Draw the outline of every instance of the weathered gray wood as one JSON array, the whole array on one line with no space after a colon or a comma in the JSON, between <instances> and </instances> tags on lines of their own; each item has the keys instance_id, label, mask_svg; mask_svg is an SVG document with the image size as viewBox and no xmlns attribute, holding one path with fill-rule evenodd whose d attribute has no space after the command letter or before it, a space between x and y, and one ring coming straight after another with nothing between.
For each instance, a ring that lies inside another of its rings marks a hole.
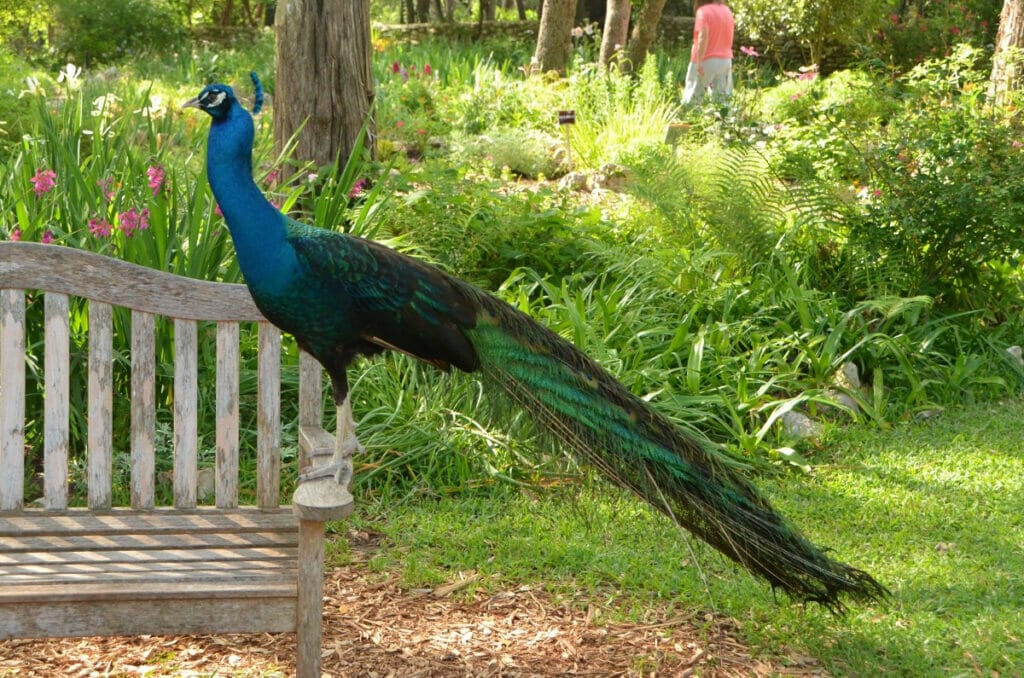
<instances>
[{"instance_id":1,"label":"weathered gray wood","mask_svg":"<svg viewBox=\"0 0 1024 678\"><path fill-rule=\"evenodd\" d=\"M295 626L296 604L293 592L272 590L265 586L259 589L267 594L259 598L211 598L209 594L217 591L201 591L201 595L187 597L175 591L175 597L110 600L102 597L92 600L12 603L2 605L3 616L0 620L0 639L17 638L77 637L98 635L189 634L281 632L292 632ZM69 584L69 588L77 591L81 584Z\"/></svg>"},{"instance_id":2,"label":"weathered gray wood","mask_svg":"<svg viewBox=\"0 0 1024 678\"><path fill-rule=\"evenodd\" d=\"M254 588L268 584L276 584L294 581L294 574L287 571L281 564L295 565L297 555L293 553L282 553L279 561L256 561L257 566L253 567L242 561L226 561L207 563L173 561L169 562L161 561L148 564L149 569L130 570L124 568L139 567L136 563L103 563L101 567L88 564L71 563L52 565L34 566L39 572L14 573L5 576L5 585L16 585L87 584L100 583L106 586L139 583L148 583L155 587L186 583L230 580L234 585L243 584ZM70 571L66 568L76 567L95 568L96 571Z\"/></svg>"},{"instance_id":3,"label":"weathered gray wood","mask_svg":"<svg viewBox=\"0 0 1024 678\"><path fill-rule=\"evenodd\" d=\"M174 564L182 562L196 561L205 563L220 560L266 560L276 558L294 560L295 551L286 547L269 547L247 548L232 547L202 548L193 546L185 549L165 549L133 550L129 549L68 551L21 554L17 562L22 565L28 562L39 564L144 562ZM15 558L5 555L0 562L5 567L14 566Z\"/></svg>"},{"instance_id":4,"label":"weathered gray wood","mask_svg":"<svg viewBox=\"0 0 1024 678\"><path fill-rule=\"evenodd\" d=\"M266 596L295 595L296 583L284 581L274 586L267 586L265 590L255 590L244 584L234 585L227 583L207 580L162 587L148 587L144 584L110 587L100 582L50 586L26 585L0 587L0 603L59 600L76 601L99 599L111 601L148 600L193 599L205 597L212 599L239 598L259 599Z\"/></svg>"},{"instance_id":5,"label":"weathered gray wood","mask_svg":"<svg viewBox=\"0 0 1024 678\"><path fill-rule=\"evenodd\" d=\"M323 411L323 386L322 367L313 357L302 350L299 357L299 426L311 429L321 427ZM298 463L300 469L309 465L310 459L307 455L309 451L301 448Z\"/></svg>"},{"instance_id":6,"label":"weathered gray wood","mask_svg":"<svg viewBox=\"0 0 1024 678\"><path fill-rule=\"evenodd\" d=\"M53 552L90 550L95 552L124 549L149 550L192 548L241 548L284 547L297 545L297 528L290 526L287 530L244 533L229 532L196 534L186 531L141 535L137 534L71 533L64 535L34 536L29 537L16 535L5 538L4 548L0 553L0 563L22 562L15 554L30 554L37 556Z\"/></svg>"},{"instance_id":7,"label":"weathered gray wood","mask_svg":"<svg viewBox=\"0 0 1024 678\"><path fill-rule=\"evenodd\" d=\"M131 382L131 504L133 508L150 509L154 504L156 413L155 394L156 390L155 343L155 315L142 311L132 311Z\"/></svg>"},{"instance_id":8,"label":"weathered gray wood","mask_svg":"<svg viewBox=\"0 0 1024 678\"><path fill-rule=\"evenodd\" d=\"M88 476L87 481L89 507L93 509L108 509L112 503L112 490L111 485L112 461L113 397L112 308L109 304L93 301L89 305L88 317L89 323L88 431L87 438Z\"/></svg>"},{"instance_id":9,"label":"weathered gray wood","mask_svg":"<svg viewBox=\"0 0 1024 678\"><path fill-rule=\"evenodd\" d=\"M297 678L319 678L321 674L321 648L323 601L324 523L312 521L300 521L299 530L299 550L297 590L298 595L296 628L297 634Z\"/></svg>"},{"instance_id":10,"label":"weathered gray wood","mask_svg":"<svg viewBox=\"0 0 1024 678\"><path fill-rule=\"evenodd\" d=\"M258 331L259 346L258 358L257 471L257 504L262 508L269 508L278 506L280 502L280 475L281 469L280 446L280 331L268 323L260 323Z\"/></svg>"},{"instance_id":11,"label":"weathered gray wood","mask_svg":"<svg viewBox=\"0 0 1024 678\"><path fill-rule=\"evenodd\" d=\"M194 508L197 504L198 424L198 388L197 321L176 319L174 325L175 359L174 394L173 488L175 508Z\"/></svg>"},{"instance_id":12,"label":"weathered gray wood","mask_svg":"<svg viewBox=\"0 0 1024 678\"><path fill-rule=\"evenodd\" d=\"M0 292L0 511L16 510L22 507L24 500L24 434L25 360L25 293L16 289L5 289Z\"/></svg>"},{"instance_id":13,"label":"weathered gray wood","mask_svg":"<svg viewBox=\"0 0 1024 678\"><path fill-rule=\"evenodd\" d=\"M264 321L244 285L233 285L195 280L163 272L81 250L53 245L0 241L0 280L5 288L36 289L86 297L110 304L170 317L198 320L211 319L242 321Z\"/></svg>"},{"instance_id":14,"label":"weathered gray wood","mask_svg":"<svg viewBox=\"0 0 1024 678\"><path fill-rule=\"evenodd\" d=\"M229 510L220 510L210 507L188 510L160 508L150 512L139 512L121 508L100 512L83 509L71 509L64 513L29 510L18 513L0 515L0 538L75 534L144 535L187 531L194 534L225 532L239 533L296 529L290 506L271 510L261 510L250 506Z\"/></svg>"},{"instance_id":15,"label":"weathered gray wood","mask_svg":"<svg viewBox=\"0 0 1024 678\"><path fill-rule=\"evenodd\" d=\"M69 299L67 295L49 292L45 297L45 335L44 358L45 362L44 445L44 505L47 509L60 510L67 508L68 496L68 482L70 358Z\"/></svg>"},{"instance_id":16,"label":"weathered gray wood","mask_svg":"<svg viewBox=\"0 0 1024 678\"><path fill-rule=\"evenodd\" d=\"M216 383L216 507L221 508L232 508L238 506L239 401L239 325L232 322L218 322L216 337L217 350Z\"/></svg>"}]
</instances>

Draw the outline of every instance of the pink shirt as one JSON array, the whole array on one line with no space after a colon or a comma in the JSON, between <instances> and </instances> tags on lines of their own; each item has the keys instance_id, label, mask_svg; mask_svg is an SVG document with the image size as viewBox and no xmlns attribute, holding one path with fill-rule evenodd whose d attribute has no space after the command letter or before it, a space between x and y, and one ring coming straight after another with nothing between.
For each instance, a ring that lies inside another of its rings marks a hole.
<instances>
[{"instance_id":1,"label":"pink shirt","mask_svg":"<svg viewBox=\"0 0 1024 678\"><path fill-rule=\"evenodd\" d=\"M729 8L725 4L710 3L698 8L695 15L694 42L691 53L691 61L696 61L698 56L698 35L702 29L706 29L708 33L708 43L704 59L715 58L731 59L734 28L734 18Z\"/></svg>"}]
</instances>

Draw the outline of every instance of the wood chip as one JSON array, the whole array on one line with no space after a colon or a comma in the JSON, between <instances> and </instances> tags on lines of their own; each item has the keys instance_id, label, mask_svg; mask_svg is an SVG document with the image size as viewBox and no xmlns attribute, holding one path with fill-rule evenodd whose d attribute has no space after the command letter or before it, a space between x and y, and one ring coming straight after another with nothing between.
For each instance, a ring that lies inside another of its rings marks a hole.
<instances>
[{"instance_id":1,"label":"wood chip","mask_svg":"<svg viewBox=\"0 0 1024 678\"><path fill-rule=\"evenodd\" d=\"M605 614L596 601L560 601L526 586L464 601L450 595L480 578L477 572L469 572L423 596L401 590L397 577L373 573L358 563L329 572L325 584L323 675L428 678L454 676L672 676L695 675L715 677L792 675L799 676L827 676L817 659L801 655L777 659L754 657L738 636L735 621L695 612L691 616L677 606L650 609L642 624L604 623ZM177 676L230 675L288 676L294 673L295 640L293 633L145 638L86 638L0 641L0 675L36 676L73 675Z\"/></svg>"}]
</instances>

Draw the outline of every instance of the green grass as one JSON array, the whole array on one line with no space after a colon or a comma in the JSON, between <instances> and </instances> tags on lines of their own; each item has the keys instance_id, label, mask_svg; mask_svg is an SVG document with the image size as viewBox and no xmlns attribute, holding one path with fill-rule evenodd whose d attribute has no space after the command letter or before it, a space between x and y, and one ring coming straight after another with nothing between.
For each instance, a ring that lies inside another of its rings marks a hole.
<instances>
[{"instance_id":1,"label":"green grass","mask_svg":"<svg viewBox=\"0 0 1024 678\"><path fill-rule=\"evenodd\" d=\"M596 605L602 618L638 618L651 607L699 610L714 609L735 618L757 652L781 657L811 654L837 675L1020 675L1024 667L1024 457L1020 444L1024 402L1016 400L965 409L887 431L858 425L832 432L829 456L811 475L792 474L758 479L779 507L815 541L833 548L836 556L871 572L894 592L890 604L854 607L846 617L835 618L819 608L794 605L771 591L633 500L605 487L561 488L539 493L518 492L500 484L494 490L440 498L428 492L399 504L363 503L356 525L385 533L387 545L370 559L369 567L399 573L406 587L415 588L451 581L457 571L474 569L484 575L465 595L527 584L542 586L571 604ZM332 553L334 563L347 560L345 545L339 542Z\"/></svg>"}]
</instances>

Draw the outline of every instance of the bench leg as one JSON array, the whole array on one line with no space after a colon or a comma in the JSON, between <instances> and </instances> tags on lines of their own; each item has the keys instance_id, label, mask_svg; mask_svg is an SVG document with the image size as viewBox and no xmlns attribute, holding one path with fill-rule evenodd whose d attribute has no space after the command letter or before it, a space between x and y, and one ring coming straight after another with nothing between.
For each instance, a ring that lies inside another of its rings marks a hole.
<instances>
[{"instance_id":1,"label":"bench leg","mask_svg":"<svg viewBox=\"0 0 1024 678\"><path fill-rule=\"evenodd\" d=\"M301 520L299 530L297 601L297 678L321 678L321 658L323 602L324 540L324 523L319 521Z\"/></svg>"}]
</instances>

